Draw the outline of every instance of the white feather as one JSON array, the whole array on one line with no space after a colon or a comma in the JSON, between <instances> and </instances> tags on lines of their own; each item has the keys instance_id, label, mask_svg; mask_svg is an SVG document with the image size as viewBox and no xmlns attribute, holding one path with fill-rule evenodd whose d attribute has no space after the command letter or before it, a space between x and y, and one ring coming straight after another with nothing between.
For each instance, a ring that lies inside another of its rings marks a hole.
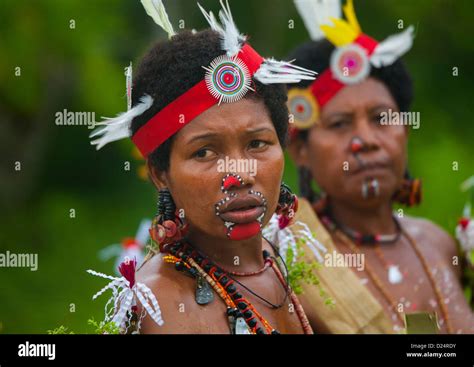
<instances>
[{"instance_id":1,"label":"white feather","mask_svg":"<svg viewBox=\"0 0 474 367\"><path fill-rule=\"evenodd\" d=\"M146 12L154 21L158 25L162 28L167 32L169 39L176 34L170 21L162 0L140 0Z\"/></svg>"},{"instance_id":2,"label":"white feather","mask_svg":"<svg viewBox=\"0 0 474 367\"><path fill-rule=\"evenodd\" d=\"M197 4L202 13L206 19L211 29L221 34L222 36L224 33L224 31L212 12L211 10L208 14L205 9L198 3Z\"/></svg>"},{"instance_id":3,"label":"white feather","mask_svg":"<svg viewBox=\"0 0 474 367\"><path fill-rule=\"evenodd\" d=\"M118 327L123 327L127 317L127 313L131 308L134 295L133 291L131 290L127 290L124 294L122 298L120 300L120 309L116 312L111 321L115 323Z\"/></svg>"},{"instance_id":4,"label":"white feather","mask_svg":"<svg viewBox=\"0 0 474 367\"><path fill-rule=\"evenodd\" d=\"M147 242L149 238L149 229L151 226L151 220L147 219L143 219L140 223L139 227L135 236L136 241L138 242L144 247Z\"/></svg>"},{"instance_id":5,"label":"white feather","mask_svg":"<svg viewBox=\"0 0 474 367\"><path fill-rule=\"evenodd\" d=\"M463 212L463 217L468 218L472 217L471 216L471 204L472 203L468 202L464 205Z\"/></svg>"},{"instance_id":6,"label":"white feather","mask_svg":"<svg viewBox=\"0 0 474 367\"><path fill-rule=\"evenodd\" d=\"M464 192L466 192L471 189L474 189L474 175L464 181L461 185L461 190Z\"/></svg>"},{"instance_id":7,"label":"white feather","mask_svg":"<svg viewBox=\"0 0 474 367\"><path fill-rule=\"evenodd\" d=\"M235 55L241 50L242 45L245 41L245 36L239 32L234 22L228 1L224 4L223 0L219 0L222 8L219 12L219 16L221 23L220 25L212 12L207 13L198 3L198 6L212 29L218 32L221 36L221 42L222 48L230 58Z\"/></svg>"},{"instance_id":8,"label":"white feather","mask_svg":"<svg viewBox=\"0 0 474 367\"><path fill-rule=\"evenodd\" d=\"M162 316L161 309L155 296L148 287L141 283L137 283L137 291L136 293L140 301L149 314L152 319L161 327L164 323ZM150 304L151 301L151 306Z\"/></svg>"},{"instance_id":9,"label":"white feather","mask_svg":"<svg viewBox=\"0 0 474 367\"><path fill-rule=\"evenodd\" d=\"M223 26L224 31L224 35L222 39L222 46L223 50L227 51L227 56L234 56L241 50L242 44L245 40L245 36L239 33L237 28L233 19L228 0L226 0L226 4L224 6L223 0L219 0L223 9L219 12L219 17Z\"/></svg>"},{"instance_id":10,"label":"white feather","mask_svg":"<svg viewBox=\"0 0 474 367\"><path fill-rule=\"evenodd\" d=\"M294 0L295 5L310 35L311 39L317 41L326 37L319 27L322 25L331 25L330 17L341 18L341 7L340 0Z\"/></svg>"},{"instance_id":11,"label":"white feather","mask_svg":"<svg viewBox=\"0 0 474 367\"><path fill-rule=\"evenodd\" d=\"M198 4L201 11L212 29L216 31L221 35L222 41L222 47L230 58L240 52L242 45L245 41L245 36L239 32L234 22L229 5L228 0L224 4L223 0L219 0L223 9L219 13L219 17L221 21L222 25L218 23L212 12L207 12ZM258 71L254 75L257 80L265 84L282 83L297 83L303 80L315 80L315 72L302 68L287 62L277 61L273 59L266 59L262 64Z\"/></svg>"},{"instance_id":12,"label":"white feather","mask_svg":"<svg viewBox=\"0 0 474 367\"><path fill-rule=\"evenodd\" d=\"M90 134L90 138L99 137L99 138L91 141L91 145L96 145L98 150L100 149L108 143L130 137L131 134L130 129L130 124L135 117L142 114L152 106L153 102L153 98L148 95L141 96L140 103L139 103L128 111L119 115L114 118L106 118L106 121L100 122L95 124L102 127L95 130Z\"/></svg>"},{"instance_id":13,"label":"white feather","mask_svg":"<svg viewBox=\"0 0 474 367\"><path fill-rule=\"evenodd\" d=\"M472 251L474 251L474 218L465 217L469 219L468 225L464 228L459 224L458 224L455 230L456 237L460 244L462 249L468 254Z\"/></svg>"},{"instance_id":14,"label":"white feather","mask_svg":"<svg viewBox=\"0 0 474 367\"><path fill-rule=\"evenodd\" d=\"M260 82L264 84L285 83L297 83L303 80L314 80L317 73L313 71L300 67L289 62L278 61L273 59L266 59L262 64L258 71L253 76Z\"/></svg>"},{"instance_id":15,"label":"white feather","mask_svg":"<svg viewBox=\"0 0 474 367\"><path fill-rule=\"evenodd\" d=\"M127 111L131 109L132 101L132 93L133 75L133 71L132 62L130 62L129 66L125 68L126 86L127 106Z\"/></svg>"},{"instance_id":16,"label":"white feather","mask_svg":"<svg viewBox=\"0 0 474 367\"><path fill-rule=\"evenodd\" d=\"M413 36L414 28L415 27L411 26L404 31L398 34L389 36L388 38L378 44L373 53L370 59L372 65L378 68L392 64L412 47L414 35Z\"/></svg>"},{"instance_id":17,"label":"white feather","mask_svg":"<svg viewBox=\"0 0 474 367\"><path fill-rule=\"evenodd\" d=\"M161 327L164 323L160 307L155 296L149 288L145 284L137 282L131 289L129 283L124 277L114 277L88 269L87 272L93 275L112 280L112 281L93 296L94 299L103 294L106 290L111 289L113 293L105 305L105 321L111 321L121 328L126 328L126 322L129 321L128 317L128 313L131 309L132 305L136 304L134 298L135 295L141 303L143 307L150 315L153 320ZM113 308L109 307L113 302Z\"/></svg>"},{"instance_id":18,"label":"white feather","mask_svg":"<svg viewBox=\"0 0 474 367\"><path fill-rule=\"evenodd\" d=\"M299 221L297 221L284 229L279 229L278 216L274 214L267 225L263 229L262 233L264 237L277 246L280 254L285 262L287 262L287 251L290 247L294 255L293 262L297 260L298 249L297 246L297 241L300 240L304 242L314 255L319 263L323 262L322 252L326 254L327 250L314 236L307 225Z\"/></svg>"}]
</instances>

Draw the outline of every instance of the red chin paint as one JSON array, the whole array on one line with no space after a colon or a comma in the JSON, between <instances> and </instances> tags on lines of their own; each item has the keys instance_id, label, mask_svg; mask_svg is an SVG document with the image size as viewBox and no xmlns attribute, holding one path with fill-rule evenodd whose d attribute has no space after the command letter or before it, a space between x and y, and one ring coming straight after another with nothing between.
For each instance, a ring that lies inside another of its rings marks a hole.
<instances>
[{"instance_id":1,"label":"red chin paint","mask_svg":"<svg viewBox=\"0 0 474 367\"><path fill-rule=\"evenodd\" d=\"M252 222L243 224L234 224L233 226L225 230L229 238L236 241L248 239L256 235L260 232L261 228L260 224L257 220Z\"/></svg>"}]
</instances>

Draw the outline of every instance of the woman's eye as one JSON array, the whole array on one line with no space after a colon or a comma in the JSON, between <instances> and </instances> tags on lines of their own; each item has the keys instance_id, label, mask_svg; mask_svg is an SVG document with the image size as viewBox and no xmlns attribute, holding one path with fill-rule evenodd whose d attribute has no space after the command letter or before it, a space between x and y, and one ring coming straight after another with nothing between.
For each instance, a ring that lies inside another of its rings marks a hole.
<instances>
[{"instance_id":1,"label":"woman's eye","mask_svg":"<svg viewBox=\"0 0 474 367\"><path fill-rule=\"evenodd\" d=\"M382 114L378 114L374 115L372 120L377 124L381 125L385 125L382 122Z\"/></svg>"},{"instance_id":2,"label":"woman's eye","mask_svg":"<svg viewBox=\"0 0 474 367\"><path fill-rule=\"evenodd\" d=\"M253 149L256 149L265 147L267 144L267 143L261 140L254 140L250 142L249 147Z\"/></svg>"},{"instance_id":3,"label":"woman's eye","mask_svg":"<svg viewBox=\"0 0 474 367\"><path fill-rule=\"evenodd\" d=\"M329 127L332 129L337 129L341 128L346 125L346 121L342 120L338 121L336 121L330 124Z\"/></svg>"},{"instance_id":4,"label":"woman's eye","mask_svg":"<svg viewBox=\"0 0 474 367\"><path fill-rule=\"evenodd\" d=\"M213 152L209 149L203 148L204 149L200 149L193 154L193 157L198 158L207 158L211 156Z\"/></svg>"}]
</instances>

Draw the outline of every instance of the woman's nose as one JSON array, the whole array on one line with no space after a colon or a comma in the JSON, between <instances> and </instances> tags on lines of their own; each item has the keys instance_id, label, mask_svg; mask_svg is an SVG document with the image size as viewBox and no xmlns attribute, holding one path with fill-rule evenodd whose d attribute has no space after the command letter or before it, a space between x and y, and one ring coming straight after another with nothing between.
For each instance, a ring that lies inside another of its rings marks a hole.
<instances>
[{"instance_id":1,"label":"woman's nose","mask_svg":"<svg viewBox=\"0 0 474 367\"><path fill-rule=\"evenodd\" d=\"M221 190L226 194L230 191L234 192L242 188L248 188L252 187L255 183L255 176L249 172L244 172L240 173L229 173L224 176L222 180Z\"/></svg>"},{"instance_id":2,"label":"woman's nose","mask_svg":"<svg viewBox=\"0 0 474 367\"><path fill-rule=\"evenodd\" d=\"M370 122L366 116L357 120L355 126L354 132L354 136L351 140L350 148L353 153L359 153L365 151L373 150L379 148L379 143L376 132L374 126L370 124Z\"/></svg>"}]
</instances>

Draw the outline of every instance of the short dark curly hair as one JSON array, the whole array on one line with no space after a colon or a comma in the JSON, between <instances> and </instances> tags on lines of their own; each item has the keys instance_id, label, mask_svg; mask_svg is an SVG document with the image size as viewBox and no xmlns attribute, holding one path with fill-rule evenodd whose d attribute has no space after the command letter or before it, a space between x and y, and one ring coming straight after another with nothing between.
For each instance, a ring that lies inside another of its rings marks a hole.
<instances>
[{"instance_id":1,"label":"short dark curly hair","mask_svg":"<svg viewBox=\"0 0 474 367\"><path fill-rule=\"evenodd\" d=\"M375 78L382 82L386 86L396 102L400 110L404 112L409 110L413 99L413 84L412 79L406 67L402 61L398 59L391 65L379 68L371 67L370 76ZM289 54L288 59L293 60L296 65L318 72L320 74L329 67L331 55L335 48L328 40L324 39L319 41L312 41L306 42L297 47ZM299 83L287 86L291 88L296 86L302 88L308 87L313 82L304 80Z\"/></svg>"},{"instance_id":2,"label":"short dark curly hair","mask_svg":"<svg viewBox=\"0 0 474 367\"><path fill-rule=\"evenodd\" d=\"M214 31L209 29L198 32L184 31L174 36L169 40L156 43L143 58L139 66L134 80L133 89L132 105L136 105L144 94L150 95L154 100L152 107L132 121L131 129L132 135L158 112L192 87L205 78L205 71L202 66L207 66L217 57L226 53L222 50L220 35ZM253 79L253 87L257 93L247 93L246 98L255 98L263 100L273 123L281 145L285 147L287 142L288 122L288 112L286 104L287 98L286 87L282 85L265 85ZM173 138L172 136L151 153L149 158L153 166L162 171L168 171Z\"/></svg>"}]
</instances>

